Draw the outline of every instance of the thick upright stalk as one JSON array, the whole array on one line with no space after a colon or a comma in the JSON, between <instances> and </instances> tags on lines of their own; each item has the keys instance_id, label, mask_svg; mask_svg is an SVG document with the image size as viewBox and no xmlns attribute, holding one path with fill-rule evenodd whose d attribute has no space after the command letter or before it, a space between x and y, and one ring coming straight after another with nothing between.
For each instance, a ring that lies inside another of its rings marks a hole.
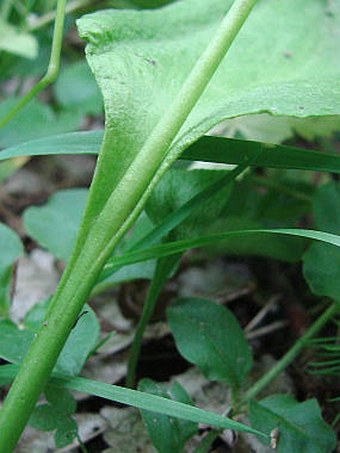
<instances>
[{"instance_id":1,"label":"thick upright stalk","mask_svg":"<svg viewBox=\"0 0 340 453\"><path fill-rule=\"evenodd\" d=\"M118 241L138 215L150 191L150 183L155 184L155 177L161 167L165 169L168 164L166 157L169 147L192 109L195 105L257 0L236 0L208 47L200 58L168 111L160 121L133 162L112 193L102 211L98 216L87 233L83 248L75 256L59 284L53 303L24 360L16 379L11 388L0 413L0 452L7 453L13 450L42 390L48 379L78 315L104 265ZM104 138L103 147L108 146Z\"/></svg>"}]
</instances>

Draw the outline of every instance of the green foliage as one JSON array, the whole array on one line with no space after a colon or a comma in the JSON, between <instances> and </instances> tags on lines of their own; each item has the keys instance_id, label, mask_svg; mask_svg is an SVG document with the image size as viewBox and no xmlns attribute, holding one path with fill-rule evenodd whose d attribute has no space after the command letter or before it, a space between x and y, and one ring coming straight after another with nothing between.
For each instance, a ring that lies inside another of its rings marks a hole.
<instances>
[{"instance_id":1,"label":"green foliage","mask_svg":"<svg viewBox=\"0 0 340 453\"><path fill-rule=\"evenodd\" d=\"M79 319L72 331L66 343L55 367L55 371L68 375L74 376L78 374L82 368L89 354L97 343L99 332L99 325L94 313L90 307L85 307L84 314ZM0 357L12 363L17 364L21 362L29 347L33 339L38 328L42 323L48 307L49 301L35 305L27 314L22 325L20 328L15 324L9 320L0 320Z\"/></svg>"},{"instance_id":2,"label":"green foliage","mask_svg":"<svg viewBox=\"0 0 340 453\"><path fill-rule=\"evenodd\" d=\"M321 417L319 405L314 399L299 403L288 395L272 395L258 402L252 401L249 408L250 412L250 419L253 426L266 431L271 431L278 427L279 431L277 452L281 453L293 453L297 452L306 453L322 453L332 452L336 444L336 439L334 433Z\"/></svg>"},{"instance_id":3,"label":"green foliage","mask_svg":"<svg viewBox=\"0 0 340 453\"><path fill-rule=\"evenodd\" d=\"M340 345L338 341L338 337L333 337L327 338L321 338L311 339L308 343L308 348L314 350L315 360L308 364L308 372L313 374L326 375L333 375L339 377L340 375ZM339 322L336 324L339 326Z\"/></svg>"},{"instance_id":4,"label":"green foliage","mask_svg":"<svg viewBox=\"0 0 340 453\"><path fill-rule=\"evenodd\" d=\"M197 432L198 427L195 423L143 410L141 412L143 420L154 446L155 446L160 453L181 453L187 440ZM141 391L178 401L189 405L193 405L193 403L183 387L179 383L175 382L170 386L166 387L149 379L144 379L139 382L138 389Z\"/></svg>"},{"instance_id":5,"label":"green foliage","mask_svg":"<svg viewBox=\"0 0 340 453\"><path fill-rule=\"evenodd\" d=\"M204 423L221 428L230 429L252 433L261 436L267 437L267 435L251 428L248 426L223 416L193 406L155 395L101 382L99 381L78 377L63 377L59 376L50 378L49 384L54 388L68 389L92 395L118 403L129 405L144 410L155 412L175 418L179 418L196 423ZM1 385L11 382L17 374L18 368L16 365L4 365L0 367L0 381Z\"/></svg>"},{"instance_id":6,"label":"green foliage","mask_svg":"<svg viewBox=\"0 0 340 453\"><path fill-rule=\"evenodd\" d=\"M83 17L78 23L80 34L87 42L87 58L103 94L106 117L106 128L97 167L76 244L69 259L86 193L74 191L56 194L45 207L27 209L24 225L31 236L61 259L68 260L68 266L49 310L46 303L37 305L26 315L22 330L8 320L1 321L0 356L16 364L20 363L33 337L37 336L0 414L1 444L13 448L31 409L46 382L70 327L75 324L54 370L60 374L49 381L50 386L79 390L161 414L143 415L150 433L159 451L179 451L195 428L191 423L177 421L177 417L197 423L202 421L221 427L256 433L268 439L264 432L280 427L279 451L330 451L334 446L334 435L321 418L319 409L314 400L299 404L287 396L274 396L250 405L250 414L255 426L261 425L261 432L229 419L193 407L183 389L176 385L166 392L150 381L144 382L144 389L157 394L151 395L76 377L97 341L99 330L98 322L88 307L79 319L84 302L99 279L103 285L142 274L139 267L128 268L125 278L116 271L123 265L158 259L148 295L148 308L153 306L164 283L175 267L179 254L193 247L221 247L230 253L254 253L292 261L300 258L305 238L323 241L327 247L339 247L338 224L323 222L325 215L321 192L316 195L315 222L322 231L292 229L308 211L311 192L269 173L264 192L257 189L265 181L250 177L234 182L247 164L281 168L293 168L340 172L339 156L257 143L201 136L221 121L243 115L266 112L286 116L277 133L286 136L284 121L289 117L336 115L340 68L336 54L340 41L334 30L340 14L339 1L328 5L323 0L286 0L273 7L271 2L260 2L213 78L212 71L218 64L255 1L244 2L247 11L235 21L228 33L218 26L232 0L183 0L152 11L128 11L106 10ZM232 314L223 307L204 300L191 298L177 301L169 310L170 325L179 349L187 359L201 368L209 378L227 382L233 389L232 409L236 412L245 402L237 392L244 385L252 364L251 352L240 327ZM78 152L96 153L102 133L51 138L15 146L20 142L75 129L83 113L96 114L102 110L98 92L83 62L67 67L53 91L59 113L36 101L0 132L0 146L10 147L0 158L12 157L21 153L30 155ZM31 422L42 429L56 429L57 446L65 446L77 433L71 416L75 404L67 393L54 393L47 388L46 395L48 403L37 408ZM153 228L138 225L130 238L126 236L124 242L100 274L114 248L141 212L147 198L170 164L190 145L183 158L241 164L219 181L216 172L172 170L162 179L149 203L148 212L157 225ZM338 298L335 274L322 276L322 289L313 274L316 260L337 266L338 255L328 256L326 248L321 248L325 261L318 256L305 256L305 272L314 292ZM332 309L321 316L314 333L336 312ZM128 6L157 6L168 2L160 0L157 4L136 0ZM301 136L313 136L309 124L299 123ZM188 81L188 75L210 40L210 46ZM330 123L319 128L325 136L334 129L332 116ZM55 4L40 2L36 5L39 11L46 12ZM0 117L12 105L10 100L0 104ZM246 135L244 125L236 128L238 135ZM185 239L159 244L170 237ZM293 357L304 344L302 340L293 351ZM205 216L198 212L199 202L206 211ZM313 258L313 272L306 269ZM334 204L340 200L331 191ZM213 35L222 41L211 41Z\"/></svg>"},{"instance_id":7,"label":"green foliage","mask_svg":"<svg viewBox=\"0 0 340 453\"><path fill-rule=\"evenodd\" d=\"M68 65L63 68L54 87L54 93L57 101L63 108L70 109L78 109L83 114L91 114L93 115L102 113L103 108L101 95L89 68L84 60Z\"/></svg>"},{"instance_id":8,"label":"green foliage","mask_svg":"<svg viewBox=\"0 0 340 453\"><path fill-rule=\"evenodd\" d=\"M190 171L178 169L170 169L161 179L150 196L146 206L146 212L151 219L156 225L161 223L169 214L176 211L196 195L204 190L210 185L216 182L229 172L217 170L194 170ZM180 223L171 233L171 238L181 239L189 236L193 237L208 233L211 226L219 217L228 200L232 187L232 181L228 184L221 185L221 189L217 191L206 200L201 200L200 209L190 214L187 219Z\"/></svg>"},{"instance_id":9,"label":"green foliage","mask_svg":"<svg viewBox=\"0 0 340 453\"><path fill-rule=\"evenodd\" d=\"M197 239L184 240L166 243L143 249L134 251L130 251L121 256L115 256L104 266L104 273L109 273L121 266L172 255L194 248L205 247L214 244L227 242L229 240L235 240L235 238L243 238L249 236L261 237L263 235L282 235L293 238L298 237L311 239L333 245L339 248L340 244L340 238L336 235L313 230L295 229L255 229L251 230L237 230L228 232L203 236Z\"/></svg>"},{"instance_id":10,"label":"green foliage","mask_svg":"<svg viewBox=\"0 0 340 453\"><path fill-rule=\"evenodd\" d=\"M9 228L0 222L0 251L1 249L0 258L0 316L6 316L7 314L10 303L10 287L12 275L12 268L15 261L18 258L23 254L23 246L18 236Z\"/></svg>"},{"instance_id":11,"label":"green foliage","mask_svg":"<svg viewBox=\"0 0 340 453\"><path fill-rule=\"evenodd\" d=\"M209 379L227 382L232 388L237 389L242 386L252 365L252 355L242 330L233 314L225 308L210 301L196 298L178 299L167 311L170 328L175 338L176 345L180 352L185 358L199 367Z\"/></svg>"},{"instance_id":12,"label":"green foliage","mask_svg":"<svg viewBox=\"0 0 340 453\"><path fill-rule=\"evenodd\" d=\"M340 158L338 154L334 153L321 152L288 146L270 144L251 141L237 140L221 137L203 136L184 151L179 158L185 160L202 161L215 163L236 164L244 163L247 158L250 166L298 169L340 173ZM0 160L21 156L31 156L65 154L97 154L103 137L103 131L93 131L89 132L76 132L29 141L3 150L0 154Z\"/></svg>"},{"instance_id":13,"label":"green foliage","mask_svg":"<svg viewBox=\"0 0 340 453\"><path fill-rule=\"evenodd\" d=\"M47 386L44 393L48 402L49 403L38 405L35 409L30 418L29 423L33 427L42 431L51 431L56 430L54 438L55 438L55 443L57 448L62 448L71 443L77 434L78 430L77 424L71 416L76 411L76 402L69 392L63 389L57 389Z\"/></svg>"},{"instance_id":14,"label":"green foliage","mask_svg":"<svg viewBox=\"0 0 340 453\"><path fill-rule=\"evenodd\" d=\"M40 207L30 207L24 211L24 226L26 231L32 238L58 258L67 261L74 245L81 218L81 214L84 208L88 192L86 189L67 189L54 193L45 205Z\"/></svg>"},{"instance_id":15,"label":"green foliage","mask_svg":"<svg viewBox=\"0 0 340 453\"><path fill-rule=\"evenodd\" d=\"M38 53L38 43L34 35L20 31L19 29L14 26L4 22L0 21L0 51L4 51L21 56L26 58L33 59L37 57Z\"/></svg>"},{"instance_id":16,"label":"green foliage","mask_svg":"<svg viewBox=\"0 0 340 453\"><path fill-rule=\"evenodd\" d=\"M90 223L103 208L108 198L162 116L167 110L199 56L211 38L231 2L206 0L202 1L186 0L155 11L104 11L82 17L78 22L79 35L87 41L87 58L103 94L105 106L107 130L97 173L102 190L94 191L85 223ZM328 15L324 3L320 0L307 5L305 0L288 0L273 9L270 3L260 2L230 52L227 60L222 63L197 105L186 121L179 134L168 150L168 159L177 155L221 120L243 114L267 111L277 115L307 116L337 113L333 102L334 96L333 88L337 83L340 66L335 56L336 42L330 30L336 18ZM304 20L302 25L295 26L297 6ZM257 56L267 54L266 66ZM319 87L311 98L310 85ZM320 49L318 53L310 52L317 42ZM286 58L287 45L294 58ZM146 109L145 105L152 105L152 109ZM315 69L322 67L322 74ZM109 175L104 168L111 168ZM260 23L262 33L257 32ZM119 160L120 166L114 165Z\"/></svg>"},{"instance_id":17,"label":"green foliage","mask_svg":"<svg viewBox=\"0 0 340 453\"><path fill-rule=\"evenodd\" d=\"M0 147L12 146L32 139L74 130L79 126L80 120L80 115L76 112L61 112L57 115L49 105L45 104L35 98L27 105L20 110L13 120L5 126L0 129ZM17 98L8 98L0 103L0 118L4 117L9 110L15 106L18 100Z\"/></svg>"},{"instance_id":18,"label":"green foliage","mask_svg":"<svg viewBox=\"0 0 340 453\"><path fill-rule=\"evenodd\" d=\"M335 300L340 300L340 249L331 245L315 243L310 246L303 258L304 265L303 269L305 277L311 289L316 295L327 296ZM326 231L338 234L340 230L340 184L335 182L331 182L318 189L314 199L313 208L315 223L320 230Z\"/></svg>"}]
</instances>

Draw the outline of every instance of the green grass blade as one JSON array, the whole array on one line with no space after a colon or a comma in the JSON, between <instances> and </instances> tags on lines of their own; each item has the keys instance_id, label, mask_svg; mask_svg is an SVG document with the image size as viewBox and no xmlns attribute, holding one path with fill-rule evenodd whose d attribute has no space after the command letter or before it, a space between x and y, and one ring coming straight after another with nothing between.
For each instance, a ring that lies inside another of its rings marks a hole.
<instances>
[{"instance_id":1,"label":"green grass blade","mask_svg":"<svg viewBox=\"0 0 340 453\"><path fill-rule=\"evenodd\" d=\"M333 153L327 153L280 145L274 145L258 142L218 137L204 136L193 144L182 154L181 159L232 164L240 164L246 159L252 160L255 156L257 161L249 164L251 165L278 168L289 168L340 173L340 155ZM31 156L65 154L97 154L103 137L103 131L94 131L92 132L83 132L69 133L31 141L8 148L0 152L0 160L21 156Z\"/></svg>"},{"instance_id":2,"label":"green grass blade","mask_svg":"<svg viewBox=\"0 0 340 453\"><path fill-rule=\"evenodd\" d=\"M263 437L267 437L267 435L248 426L217 414L210 412L165 398L150 394L109 384L80 377L72 378L67 378L59 377L52 377L49 384L58 387L66 388L80 392L89 394L140 409L148 410L170 416L195 422L207 424L222 428L252 433ZM18 370L18 366L8 365L0 366L0 383L3 385L13 380Z\"/></svg>"},{"instance_id":3,"label":"green grass blade","mask_svg":"<svg viewBox=\"0 0 340 453\"><path fill-rule=\"evenodd\" d=\"M340 155L333 153L327 153L281 145L276 145L252 141L209 136L204 136L188 148L181 157L182 159L197 160L221 163L238 164L242 158L251 158L257 154L258 156L251 165L276 168L286 168L340 173Z\"/></svg>"},{"instance_id":4,"label":"green grass blade","mask_svg":"<svg viewBox=\"0 0 340 453\"><path fill-rule=\"evenodd\" d=\"M296 229L257 229L253 230L247 230L231 231L224 233L208 235L200 238L171 242L151 247L147 249L138 251L132 251L121 256L115 257L109 262L104 267L105 272L111 271L121 266L151 259L155 259L166 256L183 252L190 249L203 247L239 237L247 235L262 234L279 234L300 237L324 242L335 246L340 247L340 236L329 233L314 230Z\"/></svg>"}]
</instances>

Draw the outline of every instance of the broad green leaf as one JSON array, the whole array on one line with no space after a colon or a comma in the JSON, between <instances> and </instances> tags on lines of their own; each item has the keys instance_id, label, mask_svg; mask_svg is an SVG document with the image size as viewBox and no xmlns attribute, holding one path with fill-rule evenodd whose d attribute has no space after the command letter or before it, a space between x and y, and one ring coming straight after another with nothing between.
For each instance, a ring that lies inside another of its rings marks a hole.
<instances>
[{"instance_id":1,"label":"broad green leaf","mask_svg":"<svg viewBox=\"0 0 340 453\"><path fill-rule=\"evenodd\" d=\"M255 185L256 179L250 176L234 183L234 179L241 172L236 169L231 172L204 170L187 171L178 169L170 169L162 178L151 195L146 205L146 212L157 225L158 230L164 229L164 225L169 223L169 218L173 219L171 234L171 238L192 238L203 234L223 232L227 230L233 230L294 225L306 213L308 206L304 200L297 200L289 194L280 193L277 189L277 181L273 181L274 189L267 188L266 194L259 191ZM297 238L293 240L278 236L273 236L268 238L248 237L241 241L231 241L223 246L219 245L209 250L216 253L241 254L266 256L293 262L300 259L304 249L304 241ZM218 180L206 187L210 180ZM285 190L284 180L281 184ZM186 217L180 215L186 212Z\"/></svg>"},{"instance_id":2,"label":"broad green leaf","mask_svg":"<svg viewBox=\"0 0 340 453\"><path fill-rule=\"evenodd\" d=\"M0 222L0 294L0 316L6 315L10 304L9 296L12 273L12 267L16 259L18 259L24 252L22 243L16 233L5 225Z\"/></svg>"},{"instance_id":3,"label":"broad green leaf","mask_svg":"<svg viewBox=\"0 0 340 453\"><path fill-rule=\"evenodd\" d=\"M22 360L27 351L30 344L34 336L33 332L26 330L19 330L16 324L9 320L0 320L0 357L5 360L15 364L19 364Z\"/></svg>"},{"instance_id":4,"label":"broad green leaf","mask_svg":"<svg viewBox=\"0 0 340 453\"><path fill-rule=\"evenodd\" d=\"M250 165L279 168L289 168L340 173L340 155L333 153L327 153L280 145L276 145L245 140L239 140L220 137L204 136L190 146L179 158L183 159L230 164L241 164L247 157ZM94 131L90 132L82 132L68 133L30 141L13 146L0 152L0 160L16 157L63 154L97 154L103 137L103 131Z\"/></svg>"},{"instance_id":5,"label":"broad green leaf","mask_svg":"<svg viewBox=\"0 0 340 453\"><path fill-rule=\"evenodd\" d=\"M142 250L131 251L121 256L117 256L111 259L104 267L104 272L112 272L112 270L124 265L130 264L171 255L185 251L194 248L205 247L219 242L223 243L230 239L233 241L237 238L242 238L251 235L259 236L264 235L285 235L289 237L301 237L323 242L340 248L340 236L320 231L300 229L255 229L253 230L244 230L232 231L224 233L210 235L191 240L184 240L162 244L157 246L150 247Z\"/></svg>"},{"instance_id":6,"label":"broad green leaf","mask_svg":"<svg viewBox=\"0 0 340 453\"><path fill-rule=\"evenodd\" d=\"M57 423L55 413L52 406L48 404L43 404L36 406L29 420L29 424L33 427L42 431L51 431L56 429Z\"/></svg>"},{"instance_id":7,"label":"broad green leaf","mask_svg":"<svg viewBox=\"0 0 340 453\"><path fill-rule=\"evenodd\" d=\"M82 213L88 193L87 189L68 189L59 191L52 195L48 202L45 205L37 207L30 207L24 211L24 226L28 235L58 258L66 261L71 253L79 227Z\"/></svg>"},{"instance_id":8,"label":"broad green leaf","mask_svg":"<svg viewBox=\"0 0 340 453\"><path fill-rule=\"evenodd\" d=\"M80 315L69 336L55 366L54 370L64 374L74 376L79 374L90 353L97 343L100 331L99 324L94 312L89 306L86 305L81 315ZM44 320L49 301L37 304L27 314L24 321L24 325L29 329L31 333L35 332ZM26 350L29 345L23 345Z\"/></svg>"},{"instance_id":9,"label":"broad green leaf","mask_svg":"<svg viewBox=\"0 0 340 453\"><path fill-rule=\"evenodd\" d=\"M332 452L336 445L336 437L330 426L325 423L321 416L319 405L315 399L309 400L302 403L297 403L290 395L272 395L258 402L254 401L250 403L250 419L252 424L260 430L271 431L277 427L279 430L278 445L277 449L278 453L328 453Z\"/></svg>"},{"instance_id":10,"label":"broad green leaf","mask_svg":"<svg viewBox=\"0 0 340 453\"><path fill-rule=\"evenodd\" d=\"M340 250L333 245L316 243L311 245L303 257L303 269L304 275L311 289L316 295L327 296L335 300L340 300ZM318 188L313 206L316 227L338 235L340 232L340 183L332 182Z\"/></svg>"},{"instance_id":11,"label":"broad green leaf","mask_svg":"<svg viewBox=\"0 0 340 453\"><path fill-rule=\"evenodd\" d=\"M268 435L243 424L230 419L226 417L185 404L179 402L138 391L101 382L83 378L76 378L64 377L60 376L50 378L49 384L55 387L62 388L66 388L93 395L123 404L126 404L137 408L151 411L170 416L194 422L207 424L222 428L248 432L261 436L268 437ZM18 372L18 367L15 365L4 365L0 367L0 383L8 383L12 381Z\"/></svg>"},{"instance_id":12,"label":"broad green leaf","mask_svg":"<svg viewBox=\"0 0 340 453\"><path fill-rule=\"evenodd\" d=\"M159 224L172 213L179 210L183 205L213 184L215 184L230 172L218 170L194 170L188 171L174 168L167 171L160 180L149 198L145 208L148 215L155 224ZM176 228L172 230L172 237L178 238L191 237L209 232L209 227L221 214L228 200L232 187L233 180L222 185L205 200L202 198L198 209L193 210Z\"/></svg>"},{"instance_id":13,"label":"broad green leaf","mask_svg":"<svg viewBox=\"0 0 340 453\"><path fill-rule=\"evenodd\" d=\"M68 416L69 417L64 417L60 419L58 424L56 432L54 437L56 446L58 448L62 448L68 445L73 442L73 441L77 435L78 431L78 427L76 422L73 418Z\"/></svg>"},{"instance_id":14,"label":"broad green leaf","mask_svg":"<svg viewBox=\"0 0 340 453\"><path fill-rule=\"evenodd\" d=\"M209 379L227 382L233 388L240 388L244 382L252 365L252 354L242 330L233 314L226 308L211 301L197 298L184 298L178 300L168 308L167 313L170 329L174 336L177 348L183 357L200 368Z\"/></svg>"},{"instance_id":15,"label":"broad green leaf","mask_svg":"<svg viewBox=\"0 0 340 453\"><path fill-rule=\"evenodd\" d=\"M107 130L98 169L102 190L93 195L94 208L88 213L87 222L93 220L102 209L110 193L118 183L157 123L167 110L231 4L232 0L184 0L153 11L130 11L106 10L82 17L78 22L79 35L87 41L86 54L91 68L103 93L106 115ZM339 110L340 63L337 54L339 39L335 31L338 10L333 14L328 13L324 0L286 0L275 4L268 2L259 2L202 96L169 149L169 159L174 158L184 149L222 120L244 114L267 112L275 115L308 116L337 114ZM105 173L105 168L111 168L110 174ZM119 160L120 166L113 166Z\"/></svg>"},{"instance_id":16,"label":"broad green leaf","mask_svg":"<svg viewBox=\"0 0 340 453\"><path fill-rule=\"evenodd\" d=\"M153 412L142 410L142 418L153 444L160 453L181 453L186 442L189 438L196 434L198 427L197 423L187 421ZM175 382L169 387L159 384L149 379L144 379L139 382L138 388L140 391L149 393L181 402L186 404L193 405L193 403L183 387L179 383Z\"/></svg>"},{"instance_id":17,"label":"broad green leaf","mask_svg":"<svg viewBox=\"0 0 340 453\"><path fill-rule=\"evenodd\" d=\"M64 132L69 132L76 129L79 125L81 116L76 112L63 112L56 114L51 107L43 103L37 99L33 99L30 103L23 107L9 123L0 129L0 147L6 147L15 145L23 141L26 141ZM0 118L5 116L11 108L17 104L19 98L8 98L0 103Z\"/></svg>"},{"instance_id":18,"label":"broad green leaf","mask_svg":"<svg viewBox=\"0 0 340 453\"><path fill-rule=\"evenodd\" d=\"M88 66L85 61L81 61L69 65L63 68L54 86L54 91L57 102L65 108L72 109L78 109L84 114L100 114L103 110L103 104L101 94Z\"/></svg>"},{"instance_id":19,"label":"broad green leaf","mask_svg":"<svg viewBox=\"0 0 340 453\"><path fill-rule=\"evenodd\" d=\"M55 370L67 375L78 375L90 353L96 344L99 334L99 325L94 313L90 307L85 307L84 314L79 319L72 331L64 347L56 365ZM48 302L36 304L28 313L25 318L23 326L19 328L9 320L4 320L0 321L0 357L14 364L19 364L22 360L28 349L36 331L43 321L48 306Z\"/></svg>"},{"instance_id":20,"label":"broad green leaf","mask_svg":"<svg viewBox=\"0 0 340 453\"><path fill-rule=\"evenodd\" d=\"M48 402L54 407L55 412L61 415L66 415L74 413L76 409L77 404L74 398L70 393L70 392L64 389L59 389L57 393L54 387L46 386L44 393Z\"/></svg>"},{"instance_id":21,"label":"broad green leaf","mask_svg":"<svg viewBox=\"0 0 340 453\"><path fill-rule=\"evenodd\" d=\"M19 30L15 27L2 21L0 23L0 50L21 56L26 58L33 59L37 57L38 51L38 42L32 34L23 32Z\"/></svg>"},{"instance_id":22,"label":"broad green leaf","mask_svg":"<svg viewBox=\"0 0 340 453\"><path fill-rule=\"evenodd\" d=\"M44 393L49 404L43 404L36 406L29 420L29 424L35 428L44 431L49 431L56 430L55 435L55 443L58 448L62 448L72 442L77 434L78 428L76 422L72 419L71 414L76 410L76 403L74 399L67 390L60 388L57 389L47 386Z\"/></svg>"}]
</instances>

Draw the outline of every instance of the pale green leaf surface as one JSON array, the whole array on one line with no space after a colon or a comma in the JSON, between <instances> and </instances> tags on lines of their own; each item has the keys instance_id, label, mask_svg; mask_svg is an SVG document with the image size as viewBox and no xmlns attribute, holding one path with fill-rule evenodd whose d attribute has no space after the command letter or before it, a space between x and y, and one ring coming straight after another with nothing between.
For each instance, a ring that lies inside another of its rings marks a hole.
<instances>
[{"instance_id":1,"label":"pale green leaf surface","mask_svg":"<svg viewBox=\"0 0 340 453\"><path fill-rule=\"evenodd\" d=\"M87 41L86 56L104 96L107 126L104 149L110 149L101 156L101 167L111 168L111 172L101 179L102 192L93 197L96 206L89 214L89 222L100 212L106 201L108 194L118 182L160 119L165 113L202 52L205 48L232 2L223 0L184 0L155 11L129 11L107 10L82 17L78 22L79 34ZM337 54L339 39L337 32L336 14L329 14L326 3L322 0L282 0L258 3L205 92L183 126L170 148L171 156L175 156L222 120L244 114L266 112L278 115L306 116L317 115L334 115L340 111L339 79L340 64ZM120 162L121 166L113 166L116 161Z\"/></svg>"},{"instance_id":2,"label":"pale green leaf surface","mask_svg":"<svg viewBox=\"0 0 340 453\"><path fill-rule=\"evenodd\" d=\"M160 453L179 453L183 452L183 448L187 440L197 432L199 426L195 423L191 422L153 412L142 410L142 418L151 439L154 445ZM138 390L191 405L193 405L193 403L183 387L179 383L175 382L169 387L164 386L149 379L143 379L138 386Z\"/></svg>"},{"instance_id":3,"label":"pale green leaf surface","mask_svg":"<svg viewBox=\"0 0 340 453\"><path fill-rule=\"evenodd\" d=\"M7 52L27 58L32 59L36 58L38 54L38 42L34 35L20 31L15 27L9 24L0 21L0 49Z\"/></svg>"},{"instance_id":4,"label":"pale green leaf surface","mask_svg":"<svg viewBox=\"0 0 340 453\"><path fill-rule=\"evenodd\" d=\"M232 388L240 388L252 366L252 355L242 330L233 314L225 308L211 301L197 298L185 298L176 300L168 309L167 313L170 329L174 336L177 348L183 357L200 368L207 377L211 380L226 381Z\"/></svg>"},{"instance_id":5,"label":"pale green leaf surface","mask_svg":"<svg viewBox=\"0 0 340 453\"><path fill-rule=\"evenodd\" d=\"M79 227L82 213L88 193L87 189L67 189L56 192L45 205L37 207L30 207L25 210L23 219L26 232L36 241L58 258L66 261L71 253Z\"/></svg>"},{"instance_id":6,"label":"pale green leaf surface","mask_svg":"<svg viewBox=\"0 0 340 453\"><path fill-rule=\"evenodd\" d=\"M321 416L319 405L315 399L309 400L302 403L297 403L290 395L272 395L258 402L254 401L250 403L250 419L252 424L260 430L271 431L276 428L279 428L278 448L277 449L278 453L331 453L335 447L336 441L335 435L330 426L325 423Z\"/></svg>"}]
</instances>

